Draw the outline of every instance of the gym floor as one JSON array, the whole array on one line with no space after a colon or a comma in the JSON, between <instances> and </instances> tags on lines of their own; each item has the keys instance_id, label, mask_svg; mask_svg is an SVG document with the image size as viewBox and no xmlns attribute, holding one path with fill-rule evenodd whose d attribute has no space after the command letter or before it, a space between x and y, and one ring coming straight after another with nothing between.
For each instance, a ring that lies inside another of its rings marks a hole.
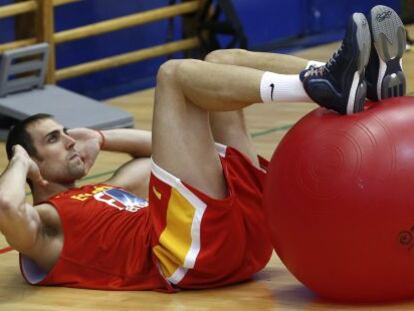
<instances>
[{"instance_id":1,"label":"gym floor","mask_svg":"<svg viewBox=\"0 0 414 311\"><path fill-rule=\"evenodd\" d=\"M87 310L208 310L212 309L219 310L237 309L242 310L388 310L414 310L414 300L381 305L342 305L320 299L294 279L275 255L265 269L254 277L253 281L217 289L197 291L185 291L172 295L153 292L117 292L73 289L53 287L33 287L26 284L20 274L18 262L18 252L4 249L8 246L2 235L0 238L0 310ZM246 109L246 119L255 144L260 154L270 159L276 145L291 126L307 113L314 109L317 105L300 103L289 103L291 104L254 105ZM134 113L136 128L151 129L154 90L150 89L109 100L108 103ZM100 156L89 177L82 180L80 184L104 181L121 164L127 160L126 156L120 155L114 156L104 151ZM295 54L309 59L326 61L337 48L338 42L302 51ZM408 52L404 59L404 67L407 79L407 95L414 95L414 52ZM8 165L3 143L0 150L0 165L2 170ZM407 28L414 36L414 24Z\"/></svg>"}]
</instances>

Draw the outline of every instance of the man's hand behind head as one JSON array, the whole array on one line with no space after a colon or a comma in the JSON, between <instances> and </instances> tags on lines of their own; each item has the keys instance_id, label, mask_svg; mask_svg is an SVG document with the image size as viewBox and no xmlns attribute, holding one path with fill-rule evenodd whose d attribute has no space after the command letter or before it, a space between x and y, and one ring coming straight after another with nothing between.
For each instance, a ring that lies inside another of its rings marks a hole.
<instances>
[{"instance_id":1,"label":"man's hand behind head","mask_svg":"<svg viewBox=\"0 0 414 311\"><path fill-rule=\"evenodd\" d=\"M37 184L44 187L48 185L48 181L43 178L41 174L38 166L34 160L30 158L30 157L27 152L22 146L18 145L14 145L13 148L13 156L11 160L12 161L20 161L27 166L27 178L28 178L34 183L32 184Z\"/></svg>"}]
</instances>

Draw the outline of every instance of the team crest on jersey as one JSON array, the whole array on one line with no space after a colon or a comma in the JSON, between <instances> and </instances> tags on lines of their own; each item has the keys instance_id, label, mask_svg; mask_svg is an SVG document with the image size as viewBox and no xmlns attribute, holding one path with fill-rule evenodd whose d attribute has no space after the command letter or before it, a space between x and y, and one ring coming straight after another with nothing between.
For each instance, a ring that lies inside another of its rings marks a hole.
<instances>
[{"instance_id":1,"label":"team crest on jersey","mask_svg":"<svg viewBox=\"0 0 414 311\"><path fill-rule=\"evenodd\" d=\"M131 212L136 212L139 210L148 206L148 202L144 199L138 197L124 190L115 188L107 190L94 194L94 198L98 201L103 202L119 210L125 210Z\"/></svg>"}]
</instances>

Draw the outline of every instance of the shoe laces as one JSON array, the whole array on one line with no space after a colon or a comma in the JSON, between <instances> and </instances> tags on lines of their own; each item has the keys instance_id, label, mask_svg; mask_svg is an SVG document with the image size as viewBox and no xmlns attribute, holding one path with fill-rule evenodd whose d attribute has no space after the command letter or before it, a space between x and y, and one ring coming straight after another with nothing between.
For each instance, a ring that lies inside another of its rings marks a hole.
<instances>
[{"instance_id":1,"label":"shoe laces","mask_svg":"<svg viewBox=\"0 0 414 311\"><path fill-rule=\"evenodd\" d=\"M344 45L342 44L340 48L335 52L331 58L330 58L325 66L328 71L332 70L334 66L337 62L340 57L342 57L343 49Z\"/></svg>"},{"instance_id":2,"label":"shoe laces","mask_svg":"<svg viewBox=\"0 0 414 311\"><path fill-rule=\"evenodd\" d=\"M323 76L324 73L326 69L325 70L325 65L321 66L311 65L308 69L308 70L305 75L305 77L316 77Z\"/></svg>"},{"instance_id":3,"label":"shoe laces","mask_svg":"<svg viewBox=\"0 0 414 311\"><path fill-rule=\"evenodd\" d=\"M337 63L338 58L342 56L341 55L343 50L343 45L341 45L341 46L332 56L325 65L319 66L311 65L308 69L308 71L305 76L308 77L320 77L331 71L336 63Z\"/></svg>"}]
</instances>

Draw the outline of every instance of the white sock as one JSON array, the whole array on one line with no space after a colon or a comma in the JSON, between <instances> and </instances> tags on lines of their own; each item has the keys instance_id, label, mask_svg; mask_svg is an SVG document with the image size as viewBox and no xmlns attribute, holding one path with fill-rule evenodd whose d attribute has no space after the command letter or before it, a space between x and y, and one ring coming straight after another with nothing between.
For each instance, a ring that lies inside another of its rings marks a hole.
<instances>
[{"instance_id":1,"label":"white sock","mask_svg":"<svg viewBox=\"0 0 414 311\"><path fill-rule=\"evenodd\" d=\"M309 97L305 91L301 82L298 74L292 75L279 74L271 72L265 72L262 77L260 86L260 90L261 98L264 103L273 102L313 102Z\"/></svg>"},{"instance_id":2,"label":"white sock","mask_svg":"<svg viewBox=\"0 0 414 311\"><path fill-rule=\"evenodd\" d=\"M309 69L310 65L311 66L319 67L322 66L326 64L325 62L316 61L312 60L310 60L307 64L305 69Z\"/></svg>"}]
</instances>

